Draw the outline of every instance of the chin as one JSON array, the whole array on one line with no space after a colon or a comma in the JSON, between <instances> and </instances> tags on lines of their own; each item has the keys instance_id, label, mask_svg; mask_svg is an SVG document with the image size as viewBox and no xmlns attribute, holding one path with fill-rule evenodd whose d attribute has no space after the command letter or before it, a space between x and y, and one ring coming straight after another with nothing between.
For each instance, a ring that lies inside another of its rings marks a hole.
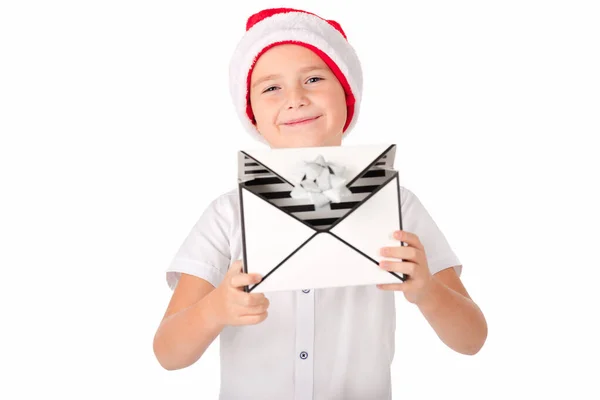
<instances>
[{"instance_id":1,"label":"chin","mask_svg":"<svg viewBox=\"0 0 600 400\"><path fill-rule=\"evenodd\" d=\"M306 132L298 132L287 136L282 134L283 141L286 142L286 147L318 147L340 145L337 143L338 137L333 137L329 134L325 134L325 135L321 132L317 133L317 132L304 131Z\"/></svg>"},{"instance_id":2,"label":"chin","mask_svg":"<svg viewBox=\"0 0 600 400\"><path fill-rule=\"evenodd\" d=\"M319 138L300 138L294 141L296 143L296 147L318 147L322 146L326 143L323 139Z\"/></svg>"}]
</instances>

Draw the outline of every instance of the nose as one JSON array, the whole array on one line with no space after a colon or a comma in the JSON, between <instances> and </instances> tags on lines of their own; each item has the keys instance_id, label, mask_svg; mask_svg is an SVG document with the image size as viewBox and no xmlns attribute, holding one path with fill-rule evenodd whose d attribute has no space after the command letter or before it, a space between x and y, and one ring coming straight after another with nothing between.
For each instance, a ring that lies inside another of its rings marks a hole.
<instances>
[{"instance_id":1,"label":"nose","mask_svg":"<svg viewBox=\"0 0 600 400\"><path fill-rule=\"evenodd\" d=\"M305 92L304 88L300 87L295 87L288 89L287 93L286 102L286 108L291 109L298 108L306 106L309 102Z\"/></svg>"}]
</instances>

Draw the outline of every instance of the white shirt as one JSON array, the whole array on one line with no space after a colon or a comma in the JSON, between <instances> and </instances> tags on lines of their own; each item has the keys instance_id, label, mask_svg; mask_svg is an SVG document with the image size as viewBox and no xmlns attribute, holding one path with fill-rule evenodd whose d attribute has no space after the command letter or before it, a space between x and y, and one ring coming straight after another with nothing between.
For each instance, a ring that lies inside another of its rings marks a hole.
<instances>
[{"instance_id":1,"label":"white shirt","mask_svg":"<svg viewBox=\"0 0 600 400\"><path fill-rule=\"evenodd\" d=\"M381 290L374 285L264 293L270 301L269 314L266 320L256 325L228 326L220 334L221 400L259 399L264 400L366 400L388 400L392 394L390 368L394 356L396 318L394 292ZM213 201L195 224L167 269L167 281L170 288L174 289L181 272L203 278L215 286L219 285L232 262L242 258L242 245L238 189L222 195ZM453 266L461 273L460 262L440 230L416 196L400 185L403 230L417 234L425 248L431 274Z\"/></svg>"}]
</instances>

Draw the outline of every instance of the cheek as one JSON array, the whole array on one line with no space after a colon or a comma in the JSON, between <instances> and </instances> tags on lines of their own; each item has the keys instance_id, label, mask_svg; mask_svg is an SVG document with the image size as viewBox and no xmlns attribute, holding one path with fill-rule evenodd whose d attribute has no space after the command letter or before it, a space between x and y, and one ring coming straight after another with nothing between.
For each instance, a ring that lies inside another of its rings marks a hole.
<instances>
[{"instance_id":1,"label":"cheek","mask_svg":"<svg viewBox=\"0 0 600 400\"><path fill-rule=\"evenodd\" d=\"M254 116L256 122L255 125L260 134L268 140L272 145L275 139L278 135L278 130L275 124L276 118L277 120L278 107L272 99L261 99L251 103Z\"/></svg>"},{"instance_id":2,"label":"cheek","mask_svg":"<svg viewBox=\"0 0 600 400\"><path fill-rule=\"evenodd\" d=\"M346 102L345 95L342 90L342 92L328 98L328 104L329 114L331 118L330 124L334 125L335 129L342 129L345 124L347 116L347 106Z\"/></svg>"},{"instance_id":3,"label":"cheek","mask_svg":"<svg viewBox=\"0 0 600 400\"><path fill-rule=\"evenodd\" d=\"M275 121L279 107L278 106L277 99L275 99L273 95L272 97L259 99L252 102L252 107L253 113L258 124L271 124Z\"/></svg>"}]
</instances>

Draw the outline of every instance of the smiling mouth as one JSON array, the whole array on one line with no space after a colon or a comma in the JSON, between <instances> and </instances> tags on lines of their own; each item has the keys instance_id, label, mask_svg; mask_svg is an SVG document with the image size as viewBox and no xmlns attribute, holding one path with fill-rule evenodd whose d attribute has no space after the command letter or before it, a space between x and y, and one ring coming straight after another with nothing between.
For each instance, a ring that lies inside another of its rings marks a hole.
<instances>
[{"instance_id":1,"label":"smiling mouth","mask_svg":"<svg viewBox=\"0 0 600 400\"><path fill-rule=\"evenodd\" d=\"M307 124L312 122L316 120L322 116L318 116L316 117L312 117L299 119L290 121L283 123L282 124L282 125L287 126L299 126Z\"/></svg>"}]
</instances>

